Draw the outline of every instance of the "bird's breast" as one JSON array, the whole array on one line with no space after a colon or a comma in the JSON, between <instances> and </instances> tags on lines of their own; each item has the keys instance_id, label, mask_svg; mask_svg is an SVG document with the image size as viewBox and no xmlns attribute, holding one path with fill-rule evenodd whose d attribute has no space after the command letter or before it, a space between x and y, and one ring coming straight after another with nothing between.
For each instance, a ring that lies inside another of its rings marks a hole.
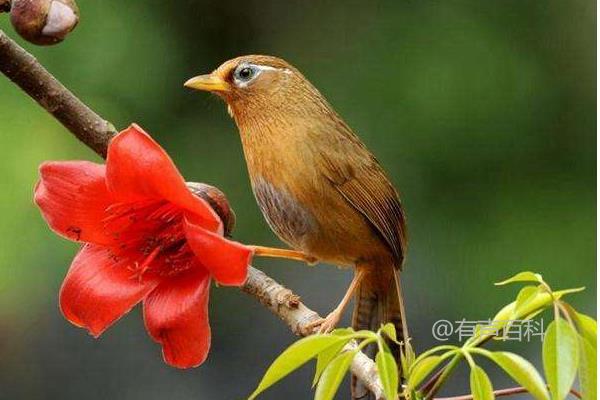
<instances>
[{"instance_id":1,"label":"bird's breast","mask_svg":"<svg viewBox=\"0 0 600 400\"><path fill-rule=\"evenodd\" d=\"M316 230L316 222L313 214L305 207L300 202L294 195L284 188L276 185L260 175L253 177L252 182L253 190L258 204L267 222L271 228L280 238L291 246L298 249L305 249L307 237Z\"/></svg>"}]
</instances>

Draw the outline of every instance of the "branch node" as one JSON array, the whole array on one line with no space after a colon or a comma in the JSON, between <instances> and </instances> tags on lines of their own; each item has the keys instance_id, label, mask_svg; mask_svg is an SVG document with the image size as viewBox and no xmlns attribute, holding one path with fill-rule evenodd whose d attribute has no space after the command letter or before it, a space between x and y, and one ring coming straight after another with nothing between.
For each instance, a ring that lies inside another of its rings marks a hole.
<instances>
[{"instance_id":1,"label":"branch node","mask_svg":"<svg viewBox=\"0 0 600 400\"><path fill-rule=\"evenodd\" d=\"M295 294L290 290L286 288L278 292L276 296L276 301L280 306L284 306L291 309L297 309L299 305L300 301L300 296Z\"/></svg>"}]
</instances>

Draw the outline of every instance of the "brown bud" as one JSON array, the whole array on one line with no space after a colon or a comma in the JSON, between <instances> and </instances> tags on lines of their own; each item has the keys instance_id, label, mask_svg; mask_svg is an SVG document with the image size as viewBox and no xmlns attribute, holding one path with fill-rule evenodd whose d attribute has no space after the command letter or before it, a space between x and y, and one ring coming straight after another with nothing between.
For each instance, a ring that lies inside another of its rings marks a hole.
<instances>
[{"instance_id":1,"label":"brown bud","mask_svg":"<svg viewBox=\"0 0 600 400\"><path fill-rule=\"evenodd\" d=\"M0 13L3 12L9 12L11 7L11 0L0 0Z\"/></svg>"},{"instance_id":2,"label":"brown bud","mask_svg":"<svg viewBox=\"0 0 600 400\"><path fill-rule=\"evenodd\" d=\"M204 183L190 182L186 182L187 186L194 194L207 202L221 219L224 226L224 236L230 236L235 226L236 218L234 211L230 206L225 194L218 189L210 185Z\"/></svg>"},{"instance_id":3,"label":"brown bud","mask_svg":"<svg viewBox=\"0 0 600 400\"><path fill-rule=\"evenodd\" d=\"M12 0L10 15L11 15L11 23L20 36L32 43L40 45L51 45L62 41L76 26L79 20L79 10L74 0Z\"/></svg>"}]
</instances>

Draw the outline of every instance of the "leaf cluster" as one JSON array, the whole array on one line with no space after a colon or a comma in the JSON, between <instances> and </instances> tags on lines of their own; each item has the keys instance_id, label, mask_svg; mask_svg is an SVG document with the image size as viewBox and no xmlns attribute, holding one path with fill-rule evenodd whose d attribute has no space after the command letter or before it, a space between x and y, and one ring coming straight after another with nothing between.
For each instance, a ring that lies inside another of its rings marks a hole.
<instances>
[{"instance_id":1,"label":"leaf cluster","mask_svg":"<svg viewBox=\"0 0 600 400\"><path fill-rule=\"evenodd\" d=\"M566 398L571 390L578 373L583 399L596 399L596 320L578 312L570 305L563 300L563 296L584 290L584 288L577 288L555 291L545 282L540 274L525 271L497 284L499 286L515 283L525 283L517 295L514 301L502 308L493 319L491 325L495 328L493 333L483 329L475 329L476 333L461 346L444 345L435 347L421 354L409 368L405 397L414 399L431 398L446 380L451 372L461 360L466 360L470 368L470 383L472 395L475 400L495 399L493 386L487 374L476 362L477 357L488 358L503 370L518 384L537 400L561 400ZM520 355L504 351L489 351L479 347L490 339L505 340L505 334L512 324L530 320L548 309L554 309L554 318L545 331L542 349L545 380L533 365ZM432 375L446 360L450 360L442 367L442 373L433 385L421 385L427 377Z\"/></svg>"},{"instance_id":2,"label":"leaf cluster","mask_svg":"<svg viewBox=\"0 0 600 400\"><path fill-rule=\"evenodd\" d=\"M499 367L536 400L562 400L568 396L578 374L581 397L587 400L595 400L597 388L596 375L597 331L596 320L577 311L562 299L567 295L579 292L585 288L577 288L554 291L543 279L540 274L525 271L495 285L500 286L515 283L525 283L513 301L501 309L492 320L493 333L478 325L474 334L462 346L452 345L442 345L431 348L416 356L409 339L406 343L398 343L394 326L390 324L383 325L377 332L364 330L355 331L350 328L338 329L329 334L313 335L299 340L283 352L270 366L257 388L249 399L254 399L265 390L312 359L316 359L316 368L313 383L315 390L315 400L329 400L333 399L356 354L367 345L375 343L377 347L375 360L385 399L394 400L399 397L416 400L432 398L461 361L466 361L470 368L470 384L473 400L490 400L495 398L494 387L487 373L476 361L481 358L490 360ZM490 351L480 347L490 339L505 340L510 325L533 319L548 308L554 311L554 318L545 331L542 349L545 380L532 363L516 353L504 351ZM385 340L393 341L401 345L400 365L397 364Z\"/></svg>"},{"instance_id":3,"label":"leaf cluster","mask_svg":"<svg viewBox=\"0 0 600 400\"><path fill-rule=\"evenodd\" d=\"M313 383L315 390L314 400L329 400L333 399L341 383L348 372L355 355L362 349L371 344L376 344L377 350L375 361L386 399L394 399L398 398L399 378L399 368L386 341L390 340L397 343L396 332L393 324L385 324L376 332L365 330L355 331L351 328L345 328L337 329L328 334L315 334L301 339L294 343L278 356L268 369L258 386L248 400L255 399L258 395L285 377L311 360L316 359L316 365Z\"/></svg>"}]
</instances>

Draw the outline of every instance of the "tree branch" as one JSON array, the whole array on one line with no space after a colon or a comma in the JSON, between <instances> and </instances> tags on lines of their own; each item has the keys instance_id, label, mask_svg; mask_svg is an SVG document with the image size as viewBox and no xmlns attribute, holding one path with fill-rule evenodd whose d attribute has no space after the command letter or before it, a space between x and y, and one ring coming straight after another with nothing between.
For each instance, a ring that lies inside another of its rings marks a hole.
<instances>
[{"instance_id":1,"label":"tree branch","mask_svg":"<svg viewBox=\"0 0 600 400\"><path fill-rule=\"evenodd\" d=\"M88 107L46 70L34 57L8 37L4 32L0 30L0 71L3 73L50 113L81 141L104 158L106 154L108 143L117 132L113 125L102 118Z\"/></svg>"},{"instance_id":2,"label":"tree branch","mask_svg":"<svg viewBox=\"0 0 600 400\"><path fill-rule=\"evenodd\" d=\"M527 393L529 392L523 387L516 387L512 388L509 388L497 390L494 391L494 397L513 396L512 395ZM450 397L436 398L433 400L472 400L475 398L471 393L467 395L456 396ZM582 398L580 393L574 389L571 389L570 392L572 395L580 399Z\"/></svg>"},{"instance_id":3,"label":"tree branch","mask_svg":"<svg viewBox=\"0 0 600 400\"><path fill-rule=\"evenodd\" d=\"M292 332L298 335L305 336L311 333L309 325L320 318L318 314L304 305L298 296L288 289L281 285L261 271L253 267L249 267L247 282L240 288L245 292L255 297L267 308L289 325ZM351 370L375 396L378 400L383 398L383 389L374 362L362 352L358 352L352 361ZM358 346L354 341L345 346L344 350L353 350Z\"/></svg>"},{"instance_id":4,"label":"tree branch","mask_svg":"<svg viewBox=\"0 0 600 400\"><path fill-rule=\"evenodd\" d=\"M76 137L102 157L106 156L107 147L110 140L117 132L113 125L101 117L88 107L54 77L30 54L7 36L4 32L0 29L0 71L22 89L60 122ZM240 289L253 296L267 308L288 324L293 333L304 336L310 334L307 325L320 318L318 314L304 305L299 297L256 268L250 267L247 281ZM375 395L376 399L381 399L383 391L374 362L364 354L359 352L352 362L351 370ZM346 348L351 349L356 348L356 343L351 343Z\"/></svg>"}]
</instances>

